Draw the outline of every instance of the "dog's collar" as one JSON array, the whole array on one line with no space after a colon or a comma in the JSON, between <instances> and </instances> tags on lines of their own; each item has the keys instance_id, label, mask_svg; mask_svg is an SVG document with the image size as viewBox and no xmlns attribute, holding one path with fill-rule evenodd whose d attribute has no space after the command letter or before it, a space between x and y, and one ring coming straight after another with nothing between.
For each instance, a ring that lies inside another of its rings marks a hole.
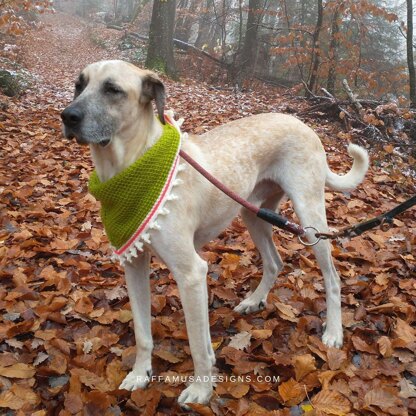
<instances>
[{"instance_id":1,"label":"dog's collar","mask_svg":"<svg viewBox=\"0 0 416 416\"><path fill-rule=\"evenodd\" d=\"M129 261L143 250L143 243L150 243L150 236L149 231L153 229L160 229L157 219L158 215L165 215L170 212L165 206L166 202L178 198L171 192L173 187L181 182L176 176L179 169L179 153L181 141L181 135L177 123L168 117L167 122L163 127L163 133L156 143L131 165L107 181L101 183L95 170L91 175L89 182L89 191L95 198L101 202L101 217L107 235L113 248L114 254L122 263Z\"/></svg>"}]
</instances>

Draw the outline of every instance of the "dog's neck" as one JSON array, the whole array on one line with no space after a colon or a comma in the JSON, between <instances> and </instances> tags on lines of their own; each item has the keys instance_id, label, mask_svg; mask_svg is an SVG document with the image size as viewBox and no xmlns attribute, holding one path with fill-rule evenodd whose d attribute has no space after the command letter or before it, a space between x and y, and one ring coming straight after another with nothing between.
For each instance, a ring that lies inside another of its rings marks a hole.
<instances>
[{"instance_id":1,"label":"dog's neck","mask_svg":"<svg viewBox=\"0 0 416 416\"><path fill-rule=\"evenodd\" d=\"M90 144L91 155L100 181L107 181L119 172L126 168L138 159L148 149L153 145L162 134L163 130L161 125L154 116L152 108L144 110L145 112L137 121L131 130L131 134L126 136L131 138L127 139L124 131L123 134L123 139L116 135L107 146L103 147L96 144Z\"/></svg>"}]
</instances>

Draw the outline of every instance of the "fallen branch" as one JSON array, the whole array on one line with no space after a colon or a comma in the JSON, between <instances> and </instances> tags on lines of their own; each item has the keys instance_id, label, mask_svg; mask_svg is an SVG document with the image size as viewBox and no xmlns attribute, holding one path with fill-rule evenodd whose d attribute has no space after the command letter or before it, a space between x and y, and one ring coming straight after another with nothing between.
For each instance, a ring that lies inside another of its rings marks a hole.
<instances>
[{"instance_id":1,"label":"fallen branch","mask_svg":"<svg viewBox=\"0 0 416 416\"><path fill-rule=\"evenodd\" d=\"M347 80L345 79L343 79L342 83L345 90L351 102L355 108L358 115L361 117L362 111L363 113L363 108L361 104L357 100L348 84Z\"/></svg>"},{"instance_id":2,"label":"fallen branch","mask_svg":"<svg viewBox=\"0 0 416 416\"><path fill-rule=\"evenodd\" d=\"M174 46L184 51L191 51L203 56L211 60L217 64L225 68L229 68L229 64L228 64L204 51L186 42L174 38L173 40ZM136 38L140 40L147 41L149 40L148 36L143 35L133 32L127 32L125 36L130 36ZM118 30L125 30L121 27L111 25L111 29L112 28Z\"/></svg>"}]
</instances>

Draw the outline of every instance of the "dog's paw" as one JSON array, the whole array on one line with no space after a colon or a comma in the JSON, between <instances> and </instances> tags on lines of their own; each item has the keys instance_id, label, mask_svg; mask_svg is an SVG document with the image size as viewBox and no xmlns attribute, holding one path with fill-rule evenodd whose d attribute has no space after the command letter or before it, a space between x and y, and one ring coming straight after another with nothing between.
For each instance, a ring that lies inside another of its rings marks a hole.
<instances>
[{"instance_id":1,"label":"dog's paw","mask_svg":"<svg viewBox=\"0 0 416 416\"><path fill-rule=\"evenodd\" d=\"M213 391L211 383L206 383L194 382L187 387L181 394L178 399L178 402L181 407L187 410L190 410L189 406L185 405L188 403L192 403L207 404L211 397Z\"/></svg>"},{"instance_id":2,"label":"dog's paw","mask_svg":"<svg viewBox=\"0 0 416 416\"><path fill-rule=\"evenodd\" d=\"M255 299L251 299L249 296L248 298L244 300L238 305L234 308L234 311L240 314L248 314L260 311L264 309L266 303L265 299L261 300Z\"/></svg>"},{"instance_id":3,"label":"dog's paw","mask_svg":"<svg viewBox=\"0 0 416 416\"><path fill-rule=\"evenodd\" d=\"M343 336L342 329L338 331L330 331L326 329L322 337L322 342L329 347L332 347L341 348L343 344Z\"/></svg>"},{"instance_id":4,"label":"dog's paw","mask_svg":"<svg viewBox=\"0 0 416 416\"><path fill-rule=\"evenodd\" d=\"M149 383L151 379L152 373L151 368L145 369L133 369L124 379L120 385L118 389L123 389L133 391L140 388L142 389L146 387Z\"/></svg>"}]
</instances>

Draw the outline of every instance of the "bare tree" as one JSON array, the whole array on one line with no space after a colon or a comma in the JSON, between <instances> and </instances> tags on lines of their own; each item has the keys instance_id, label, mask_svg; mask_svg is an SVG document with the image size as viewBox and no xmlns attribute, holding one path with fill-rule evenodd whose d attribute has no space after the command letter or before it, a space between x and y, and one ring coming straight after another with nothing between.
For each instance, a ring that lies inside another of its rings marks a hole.
<instances>
[{"instance_id":1,"label":"bare tree","mask_svg":"<svg viewBox=\"0 0 416 416\"><path fill-rule=\"evenodd\" d=\"M176 0L154 0L153 7L152 16L149 33L149 42L146 61L146 67L158 70L170 76L175 77L176 73L173 49L173 39L176 5Z\"/></svg>"},{"instance_id":2,"label":"bare tree","mask_svg":"<svg viewBox=\"0 0 416 416\"><path fill-rule=\"evenodd\" d=\"M257 56L257 43L259 28L263 14L264 0L249 0L249 5L247 23L242 51L241 54L241 58L237 60L237 65L236 70L237 74L235 78L236 83L241 87L245 80L249 78L253 75L255 68Z\"/></svg>"},{"instance_id":3,"label":"bare tree","mask_svg":"<svg viewBox=\"0 0 416 416\"><path fill-rule=\"evenodd\" d=\"M339 33L339 24L338 20L340 16L340 10L342 2L337 1L333 15L332 20L331 32L329 48L329 65L327 83L327 90L331 93L335 93L336 73L338 61Z\"/></svg>"},{"instance_id":4,"label":"bare tree","mask_svg":"<svg viewBox=\"0 0 416 416\"><path fill-rule=\"evenodd\" d=\"M213 23L210 21L212 20L211 16L211 12L214 7L214 0L205 0L202 4L202 9L199 16L198 23L198 33L197 38L194 45L198 48L202 48L204 44L208 42L210 30Z\"/></svg>"},{"instance_id":5,"label":"bare tree","mask_svg":"<svg viewBox=\"0 0 416 416\"><path fill-rule=\"evenodd\" d=\"M310 92L314 91L316 85L320 60L320 49L319 40L320 32L322 27L323 19L323 0L317 0L318 10L318 16L317 21L313 35L313 44L312 53L311 68L309 77L308 88ZM306 93L309 95L309 92Z\"/></svg>"},{"instance_id":6,"label":"bare tree","mask_svg":"<svg viewBox=\"0 0 416 416\"><path fill-rule=\"evenodd\" d=\"M413 4L412 0L407 0L407 33L406 37L407 53L407 59L409 75L409 86L410 108L416 108L416 79L413 52Z\"/></svg>"}]
</instances>

